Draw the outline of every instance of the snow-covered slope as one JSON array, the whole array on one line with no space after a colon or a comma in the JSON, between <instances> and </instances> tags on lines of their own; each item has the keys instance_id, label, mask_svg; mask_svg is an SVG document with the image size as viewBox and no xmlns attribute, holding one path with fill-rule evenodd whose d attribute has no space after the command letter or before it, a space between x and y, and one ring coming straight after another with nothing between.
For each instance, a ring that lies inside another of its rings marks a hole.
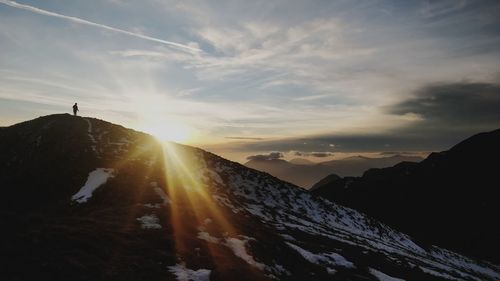
<instances>
[{"instance_id":1,"label":"snow-covered slope","mask_svg":"<svg viewBox=\"0 0 500 281\"><path fill-rule=\"evenodd\" d=\"M229 208L234 212L244 212L256 217L267 225L271 225L284 239L288 245L308 261L324 267L329 272L334 272L340 268L356 268L356 256L347 262L338 252L337 246L332 249L331 245L352 246L367 256L376 255L409 270L419 269L432 275L454 279L469 279L482 280L490 278L500 278L498 267L481 266L475 261L437 247L426 249L420 247L406 235L395 231L386 226L368 218L362 214L353 210L313 196L297 187L281 182L264 174L242 168L241 166L213 155L205 156L203 152L198 152L198 163L206 166L197 172L205 176L206 188L215 187L212 192L218 203ZM380 268L385 261L378 264L364 264L360 267L368 266ZM334 257L340 257L341 263Z\"/></svg>"},{"instance_id":2,"label":"snow-covered slope","mask_svg":"<svg viewBox=\"0 0 500 281\"><path fill-rule=\"evenodd\" d=\"M11 258L2 273L8 280L25 280L39 278L85 280L369 280L500 280L500 270L498 266L471 259L437 247L422 248L409 237L355 211L311 195L302 189L197 148L171 143L162 146L149 136L95 119L56 115L41 118L7 128L0 136L1 178L4 195L9 197L0 208L0 218L15 230L2 233L2 251ZM61 137L66 141L58 146L53 146ZM50 166L48 157L59 164ZM26 205L26 201L38 203Z\"/></svg>"}]
</instances>

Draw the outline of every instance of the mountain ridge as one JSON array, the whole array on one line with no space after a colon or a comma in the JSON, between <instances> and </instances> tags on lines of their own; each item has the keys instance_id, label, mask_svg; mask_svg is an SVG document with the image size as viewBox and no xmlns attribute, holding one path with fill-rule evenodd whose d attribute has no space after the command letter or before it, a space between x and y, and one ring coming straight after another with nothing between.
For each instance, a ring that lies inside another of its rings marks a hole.
<instances>
[{"instance_id":1,"label":"mountain ridge","mask_svg":"<svg viewBox=\"0 0 500 281\"><path fill-rule=\"evenodd\" d=\"M253 159L245 163L244 165L251 168L271 174L281 179L292 183L307 189L311 187L320 180L330 174L334 174L340 176L351 176L360 175L368 169L375 168L389 167L397 163L404 161L410 161L417 162L424 159L417 156L394 155L388 157L372 158L361 156L353 156L345 158L309 164L299 164L297 161L293 162L282 159Z\"/></svg>"},{"instance_id":2,"label":"mountain ridge","mask_svg":"<svg viewBox=\"0 0 500 281\"><path fill-rule=\"evenodd\" d=\"M500 140L500 130L477 134L459 143L446 151L431 153L426 159L419 163L404 162L388 168L367 170L361 177L347 177L328 182L322 186L316 186L313 193L366 213L396 228L409 233L427 243L436 243L466 253L499 262L500 245L495 238L500 234L492 222L499 210L494 201L496 190L496 172L494 160L500 158L500 151L497 145ZM426 208L421 208L424 201ZM396 214L393 209L399 210Z\"/></svg>"}]
</instances>

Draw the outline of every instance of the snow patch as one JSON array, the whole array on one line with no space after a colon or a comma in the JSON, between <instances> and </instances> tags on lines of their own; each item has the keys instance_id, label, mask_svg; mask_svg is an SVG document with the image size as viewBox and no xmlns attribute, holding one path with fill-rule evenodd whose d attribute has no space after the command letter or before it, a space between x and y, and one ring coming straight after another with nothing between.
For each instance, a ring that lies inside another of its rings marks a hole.
<instances>
[{"instance_id":1,"label":"snow patch","mask_svg":"<svg viewBox=\"0 0 500 281\"><path fill-rule=\"evenodd\" d=\"M83 187L74 195L72 196L72 200L80 203L84 203L88 201L92 197L92 193L99 187L107 182L108 179L113 177L114 169L108 168L97 168L97 169L89 173L87 180Z\"/></svg>"},{"instance_id":2,"label":"snow patch","mask_svg":"<svg viewBox=\"0 0 500 281\"><path fill-rule=\"evenodd\" d=\"M248 240L242 240L235 238L226 238L226 240L224 244L225 245L231 249L235 255L236 256L242 259L247 262L247 263L260 269L263 270L265 269L265 265L262 263L256 262L252 256L247 253L245 246Z\"/></svg>"},{"instance_id":3,"label":"snow patch","mask_svg":"<svg viewBox=\"0 0 500 281\"><path fill-rule=\"evenodd\" d=\"M330 261L334 264L342 267L351 268L355 268L354 264L345 259L344 257L336 253L335 253L324 254L332 259Z\"/></svg>"},{"instance_id":4,"label":"snow patch","mask_svg":"<svg viewBox=\"0 0 500 281\"><path fill-rule=\"evenodd\" d=\"M289 241L296 241L296 240L293 236L286 234L280 234L282 237Z\"/></svg>"},{"instance_id":5,"label":"snow patch","mask_svg":"<svg viewBox=\"0 0 500 281\"><path fill-rule=\"evenodd\" d=\"M197 238L204 240L211 243L219 243L219 239L215 237L210 235L209 233L204 231L200 231L197 236Z\"/></svg>"},{"instance_id":6,"label":"snow patch","mask_svg":"<svg viewBox=\"0 0 500 281\"><path fill-rule=\"evenodd\" d=\"M460 280L448 274L442 272L438 272L434 270L421 266L418 267L422 270L422 271L426 273L437 277L446 279L451 280ZM477 279L476 279L474 280L479 280Z\"/></svg>"},{"instance_id":7,"label":"snow patch","mask_svg":"<svg viewBox=\"0 0 500 281\"><path fill-rule=\"evenodd\" d=\"M336 270L332 268L325 268L327 269L327 273L331 275L333 275L337 273L337 270Z\"/></svg>"},{"instance_id":8,"label":"snow patch","mask_svg":"<svg viewBox=\"0 0 500 281\"><path fill-rule=\"evenodd\" d=\"M235 207L232 203L227 197L218 195L212 195L212 198L222 206L225 206L231 209L233 213L238 213L239 211L239 209Z\"/></svg>"},{"instance_id":9,"label":"snow patch","mask_svg":"<svg viewBox=\"0 0 500 281\"><path fill-rule=\"evenodd\" d=\"M299 253L303 258L310 262L315 264L319 264L326 261L326 259L324 256L315 254L308 251L300 247L288 242L284 242L288 245L293 249Z\"/></svg>"},{"instance_id":10,"label":"snow patch","mask_svg":"<svg viewBox=\"0 0 500 281\"><path fill-rule=\"evenodd\" d=\"M350 262L340 255L335 253L317 254L308 251L298 246L288 242L284 242L289 246L300 254L303 258L312 263L319 265L329 265L342 267L349 268L355 268L354 264Z\"/></svg>"},{"instance_id":11,"label":"snow patch","mask_svg":"<svg viewBox=\"0 0 500 281\"><path fill-rule=\"evenodd\" d=\"M141 222L141 228L146 229L161 229L162 227L159 223L159 219L156 215L152 214L148 215L145 215L141 217L136 219L137 220Z\"/></svg>"},{"instance_id":12,"label":"snow patch","mask_svg":"<svg viewBox=\"0 0 500 281\"><path fill-rule=\"evenodd\" d=\"M369 268L369 272L379 280L382 281L406 281L403 279L392 277L384 273L379 271L372 268Z\"/></svg>"},{"instance_id":13,"label":"snow patch","mask_svg":"<svg viewBox=\"0 0 500 281\"><path fill-rule=\"evenodd\" d=\"M97 143L94 136L93 137L92 130L92 125L90 120L85 118L84 120L87 122L88 126L87 130L87 134L89 138L93 144L91 147L93 151L97 154L96 143Z\"/></svg>"},{"instance_id":14,"label":"snow patch","mask_svg":"<svg viewBox=\"0 0 500 281\"><path fill-rule=\"evenodd\" d=\"M202 269L194 270L186 268L185 265L179 264L174 265L176 266L169 266L169 271L175 275L178 281L209 281L209 277L211 272L211 270L206 269Z\"/></svg>"},{"instance_id":15,"label":"snow patch","mask_svg":"<svg viewBox=\"0 0 500 281\"><path fill-rule=\"evenodd\" d=\"M266 270L274 274L272 275L282 275L291 276L291 272L287 270L284 266L275 263L273 266L266 265Z\"/></svg>"},{"instance_id":16,"label":"snow patch","mask_svg":"<svg viewBox=\"0 0 500 281\"><path fill-rule=\"evenodd\" d=\"M150 186L154 188L154 190L159 197L163 200L163 205L166 205L172 202L165 192L157 183L158 182L152 182L151 181Z\"/></svg>"},{"instance_id":17,"label":"snow patch","mask_svg":"<svg viewBox=\"0 0 500 281\"><path fill-rule=\"evenodd\" d=\"M241 235L242 239L232 238L234 237L219 238L212 236L206 231L199 231L197 237L198 238L204 240L211 243L220 244L225 246L229 248L233 251L234 255L242 259L249 264L261 270L266 269L266 265L262 263L257 262L246 250L246 245L249 240L254 240L254 238L246 236ZM203 227L198 228L203 230Z\"/></svg>"},{"instance_id":18,"label":"snow patch","mask_svg":"<svg viewBox=\"0 0 500 281\"><path fill-rule=\"evenodd\" d=\"M167 205L172 202L171 201L170 199L161 187L155 187L154 189L155 191L160 197L163 201L163 205Z\"/></svg>"}]
</instances>

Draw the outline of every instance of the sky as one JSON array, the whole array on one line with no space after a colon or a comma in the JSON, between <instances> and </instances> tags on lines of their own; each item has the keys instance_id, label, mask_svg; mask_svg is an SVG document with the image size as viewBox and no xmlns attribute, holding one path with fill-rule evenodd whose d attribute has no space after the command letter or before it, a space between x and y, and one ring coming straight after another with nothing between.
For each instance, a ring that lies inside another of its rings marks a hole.
<instances>
[{"instance_id":1,"label":"sky","mask_svg":"<svg viewBox=\"0 0 500 281\"><path fill-rule=\"evenodd\" d=\"M159 137L201 147L235 161L243 162L251 155L280 155L285 158L300 156L316 161L352 154L380 154L442 151L473 134L500 128L500 1L447 0L441 1L314 1L168 1L156 0L14 1L0 0L0 126L6 126L48 114L70 112L73 104L78 101L81 115L95 117L154 134Z\"/></svg>"}]
</instances>

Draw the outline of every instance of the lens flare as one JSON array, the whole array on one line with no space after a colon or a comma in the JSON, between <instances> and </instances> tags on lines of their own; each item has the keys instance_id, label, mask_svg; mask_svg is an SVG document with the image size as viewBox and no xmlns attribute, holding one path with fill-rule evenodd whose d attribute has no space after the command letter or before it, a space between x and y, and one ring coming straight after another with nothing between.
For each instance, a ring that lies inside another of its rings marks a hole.
<instances>
[{"instance_id":1,"label":"lens flare","mask_svg":"<svg viewBox=\"0 0 500 281\"><path fill-rule=\"evenodd\" d=\"M189 141L192 135L192 129L188 126L179 121L171 119L156 120L148 119L142 122L141 129L142 130L153 135L159 139L159 140L166 141L185 142Z\"/></svg>"},{"instance_id":2,"label":"lens flare","mask_svg":"<svg viewBox=\"0 0 500 281\"><path fill-rule=\"evenodd\" d=\"M207 184L205 176L206 168L204 160L189 148L181 145L169 143L163 144L165 171L165 177L168 194L172 200L171 209L171 220L174 232L175 240L176 252L180 255L188 256L193 247L192 240L196 238L207 219L210 219L211 223L219 232L229 236L236 236L237 232L210 193L214 187ZM207 246L213 260L221 257L220 250L209 243ZM193 229L193 223L192 219L196 220L195 225L199 227Z\"/></svg>"}]
</instances>

